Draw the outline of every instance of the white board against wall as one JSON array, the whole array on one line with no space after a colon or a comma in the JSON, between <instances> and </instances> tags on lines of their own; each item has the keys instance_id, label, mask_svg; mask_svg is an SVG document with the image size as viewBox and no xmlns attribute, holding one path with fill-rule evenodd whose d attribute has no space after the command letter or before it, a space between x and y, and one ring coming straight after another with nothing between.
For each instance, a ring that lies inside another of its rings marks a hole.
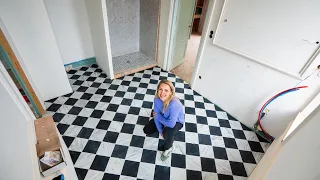
<instances>
[{"instance_id":1,"label":"white board against wall","mask_svg":"<svg viewBox=\"0 0 320 180\"><path fill-rule=\"evenodd\" d=\"M320 23L313 22L320 22L320 13L319 9L314 7L320 7L320 1L316 0L305 1L303 0L296 0L292 1L288 0L279 1L275 0L266 1L258 0L253 0L231 1L225 0L224 8L220 20L214 39L214 44L232 51L259 61L263 64L272 66L281 71L300 76L308 61L313 61L312 56L319 47L320 37Z\"/></svg>"},{"instance_id":2,"label":"white board against wall","mask_svg":"<svg viewBox=\"0 0 320 180\"><path fill-rule=\"evenodd\" d=\"M57 44L43 1L44 0L24 0L26 1L13 0L9 1L5 0L0 0L0 26L9 42L9 43L18 59L24 70L28 76L30 82L35 85L33 87L39 94L40 98L44 101L66 94L71 93L72 89L69 82Z\"/></svg>"},{"instance_id":3,"label":"white board against wall","mask_svg":"<svg viewBox=\"0 0 320 180\"><path fill-rule=\"evenodd\" d=\"M85 2L84 0L54 0L56 1L48 0L44 0L44 4L46 8L49 19L57 42L58 47L62 57L63 63L67 64L93 57L95 56L93 49L92 41Z\"/></svg>"},{"instance_id":4,"label":"white board against wall","mask_svg":"<svg viewBox=\"0 0 320 180\"><path fill-rule=\"evenodd\" d=\"M110 79L113 79L114 77L112 61L111 50L109 31L107 15L107 10L106 1L104 0L85 0L88 16L90 29L92 40L93 47L97 63L107 75Z\"/></svg>"}]
</instances>

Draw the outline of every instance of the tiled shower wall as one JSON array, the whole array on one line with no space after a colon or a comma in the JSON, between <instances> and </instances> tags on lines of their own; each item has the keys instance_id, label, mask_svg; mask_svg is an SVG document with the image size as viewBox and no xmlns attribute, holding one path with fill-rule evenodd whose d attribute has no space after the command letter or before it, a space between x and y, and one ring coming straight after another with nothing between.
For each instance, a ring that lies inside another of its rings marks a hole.
<instances>
[{"instance_id":1,"label":"tiled shower wall","mask_svg":"<svg viewBox=\"0 0 320 180\"><path fill-rule=\"evenodd\" d=\"M155 58L156 48L157 35L158 19L159 4L159 0L140 0L140 51L147 56L151 58Z\"/></svg>"},{"instance_id":2,"label":"tiled shower wall","mask_svg":"<svg viewBox=\"0 0 320 180\"><path fill-rule=\"evenodd\" d=\"M157 36L158 18L159 4L159 0L106 0L109 29L111 44L112 57L116 57L140 51L147 56L153 59L155 58Z\"/></svg>"},{"instance_id":3,"label":"tiled shower wall","mask_svg":"<svg viewBox=\"0 0 320 180\"><path fill-rule=\"evenodd\" d=\"M111 49L112 57L120 56L131 53L138 52L140 48L139 47L140 33L139 28L140 30L140 0L106 0L108 20Z\"/></svg>"}]
</instances>

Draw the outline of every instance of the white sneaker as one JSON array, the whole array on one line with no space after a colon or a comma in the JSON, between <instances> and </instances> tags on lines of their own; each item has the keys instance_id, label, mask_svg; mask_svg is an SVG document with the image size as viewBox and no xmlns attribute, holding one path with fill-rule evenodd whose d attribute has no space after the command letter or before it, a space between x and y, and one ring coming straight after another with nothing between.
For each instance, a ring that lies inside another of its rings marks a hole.
<instances>
[{"instance_id":1,"label":"white sneaker","mask_svg":"<svg viewBox=\"0 0 320 180\"><path fill-rule=\"evenodd\" d=\"M173 145L172 147L167 150L164 151L161 155L161 160L164 161L168 159L173 151L174 147Z\"/></svg>"}]
</instances>

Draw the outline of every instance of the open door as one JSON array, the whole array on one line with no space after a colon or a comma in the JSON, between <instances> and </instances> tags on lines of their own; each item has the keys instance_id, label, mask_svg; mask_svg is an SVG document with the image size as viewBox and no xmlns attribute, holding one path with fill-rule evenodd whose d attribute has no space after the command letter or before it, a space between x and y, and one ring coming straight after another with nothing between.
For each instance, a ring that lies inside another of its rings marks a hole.
<instances>
[{"instance_id":1,"label":"open door","mask_svg":"<svg viewBox=\"0 0 320 180\"><path fill-rule=\"evenodd\" d=\"M46 112L40 102L40 101L27 78L24 72L13 51L4 35L4 34L0 28L0 58L2 62L6 63L7 68L11 70L8 72L10 75L14 80L21 93L22 90L26 101L29 102L28 104L34 114L37 118L39 118L46 113Z\"/></svg>"},{"instance_id":2,"label":"open door","mask_svg":"<svg viewBox=\"0 0 320 180\"><path fill-rule=\"evenodd\" d=\"M192 31L193 16L195 7L195 0L177 0L177 4L176 21L173 25L176 26L173 28L175 28L173 32L174 33L172 41L173 42L172 55L172 59L170 64L169 65L169 70L173 69L184 62L185 52L186 54L187 45L190 35Z\"/></svg>"}]
</instances>

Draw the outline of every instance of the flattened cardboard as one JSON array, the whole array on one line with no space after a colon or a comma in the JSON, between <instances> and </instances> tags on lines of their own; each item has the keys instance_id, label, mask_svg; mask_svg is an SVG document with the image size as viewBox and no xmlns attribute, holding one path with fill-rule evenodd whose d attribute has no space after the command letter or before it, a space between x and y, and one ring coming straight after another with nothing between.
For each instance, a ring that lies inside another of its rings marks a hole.
<instances>
[{"instance_id":1,"label":"flattened cardboard","mask_svg":"<svg viewBox=\"0 0 320 180\"><path fill-rule=\"evenodd\" d=\"M57 132L54 122L52 118L53 117L47 116L49 117L45 117L35 120L34 125L35 123L35 128L37 140L37 146L36 144L37 152L37 153L39 157L43 155L47 151L51 151L59 149L61 146Z\"/></svg>"},{"instance_id":2,"label":"flattened cardboard","mask_svg":"<svg viewBox=\"0 0 320 180\"><path fill-rule=\"evenodd\" d=\"M52 117L48 116L49 117L45 117L35 120L34 125L35 123L35 128L37 140L36 148L39 161L39 165L41 173L46 177L66 167L67 165L65 161L64 153L62 149L56 127ZM52 167L48 166L41 162L40 161L46 151L57 151L58 149L61 153L62 157L62 162Z\"/></svg>"},{"instance_id":3,"label":"flattened cardboard","mask_svg":"<svg viewBox=\"0 0 320 180\"><path fill-rule=\"evenodd\" d=\"M58 138L59 137L51 137L44 140L38 141L38 143L36 145L37 153L39 157L44 155L46 151L51 151L59 149L61 147L60 142Z\"/></svg>"},{"instance_id":4,"label":"flattened cardboard","mask_svg":"<svg viewBox=\"0 0 320 180\"><path fill-rule=\"evenodd\" d=\"M51 116L46 116L48 117L45 117L35 120L34 125L35 123L35 127L37 139L38 141L41 140L45 139L51 136L56 136L57 134L57 133L54 122Z\"/></svg>"}]
</instances>

